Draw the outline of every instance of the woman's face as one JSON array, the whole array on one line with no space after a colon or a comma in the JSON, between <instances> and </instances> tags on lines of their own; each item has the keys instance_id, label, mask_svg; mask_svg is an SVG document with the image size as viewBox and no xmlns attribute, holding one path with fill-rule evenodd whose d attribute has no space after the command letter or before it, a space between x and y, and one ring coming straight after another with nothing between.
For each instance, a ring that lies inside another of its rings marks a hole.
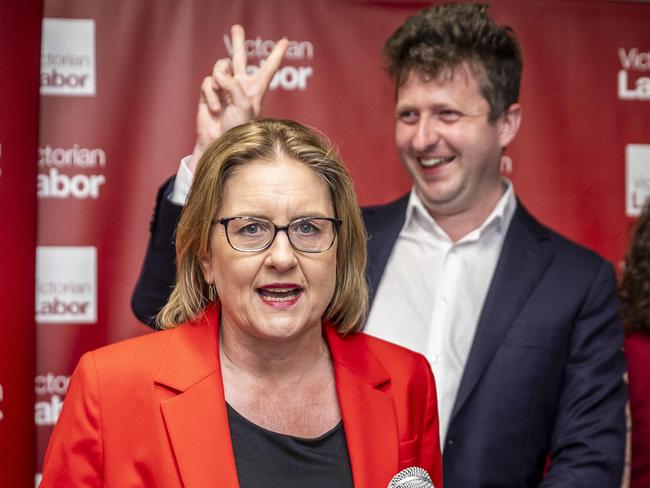
<instances>
[{"instance_id":1,"label":"woman's face","mask_svg":"<svg viewBox=\"0 0 650 488\"><path fill-rule=\"evenodd\" d=\"M215 284L222 306L222 325L224 329L232 328L257 340L280 341L295 338L308 331L320 330L321 318L334 293L336 274L336 241L328 250L318 253L305 253L293 249L285 232L278 231L271 246L263 251L243 252L233 249L228 242L224 225L218 223L213 226L210 244L210 255L202 258L201 263L206 282ZM249 162L237 169L225 182L223 203L217 218L237 217L241 216L262 218L272 222L277 226L284 226L297 219L305 217L335 217L327 186L309 167L290 158L282 156L275 160Z\"/></svg>"}]
</instances>

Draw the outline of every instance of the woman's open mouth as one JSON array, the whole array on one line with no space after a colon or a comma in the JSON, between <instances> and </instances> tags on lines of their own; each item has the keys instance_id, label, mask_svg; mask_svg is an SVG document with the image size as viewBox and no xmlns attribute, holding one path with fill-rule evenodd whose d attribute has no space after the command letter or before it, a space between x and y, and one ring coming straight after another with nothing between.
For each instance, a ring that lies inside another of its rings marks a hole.
<instances>
[{"instance_id":1,"label":"woman's open mouth","mask_svg":"<svg viewBox=\"0 0 650 488\"><path fill-rule=\"evenodd\" d=\"M257 294L265 304L278 308L286 308L295 304L300 298L303 292L303 288L295 284L272 284L260 287L256 289Z\"/></svg>"}]
</instances>

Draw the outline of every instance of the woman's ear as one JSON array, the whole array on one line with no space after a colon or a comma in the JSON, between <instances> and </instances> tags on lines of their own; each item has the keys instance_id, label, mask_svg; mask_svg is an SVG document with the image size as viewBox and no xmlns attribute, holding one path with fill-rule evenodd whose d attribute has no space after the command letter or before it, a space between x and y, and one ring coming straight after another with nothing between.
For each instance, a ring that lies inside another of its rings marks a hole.
<instances>
[{"instance_id":1,"label":"woman's ear","mask_svg":"<svg viewBox=\"0 0 650 488\"><path fill-rule=\"evenodd\" d=\"M206 283L210 284L214 284L214 279L210 256L209 255L206 255L199 257L199 263Z\"/></svg>"}]
</instances>

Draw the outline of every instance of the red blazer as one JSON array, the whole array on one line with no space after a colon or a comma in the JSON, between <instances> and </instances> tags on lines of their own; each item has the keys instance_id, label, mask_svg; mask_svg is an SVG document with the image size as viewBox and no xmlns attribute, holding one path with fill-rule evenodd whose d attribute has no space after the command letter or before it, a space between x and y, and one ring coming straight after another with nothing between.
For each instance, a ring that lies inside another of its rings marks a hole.
<instances>
[{"instance_id":1,"label":"red blazer","mask_svg":"<svg viewBox=\"0 0 650 488\"><path fill-rule=\"evenodd\" d=\"M628 382L629 400L632 422L631 439L632 443L631 456L631 488L650 488L650 373L650 335L642 333L633 333L626 336L625 341L625 352L628 363Z\"/></svg>"},{"instance_id":2,"label":"red blazer","mask_svg":"<svg viewBox=\"0 0 650 488\"><path fill-rule=\"evenodd\" d=\"M61 415L52 435L46 455L41 487L106 486L121 488L138 487L239 487L227 418L218 353L218 307L213 307L194 323L128 340L87 353L81 358L73 376ZM361 334L339 335L332 326L325 324L324 333L332 357L337 391L349 453L355 488L384 488L399 470L416 465L427 470L437 488L442 486L436 395L433 376L425 357L398 346Z\"/></svg>"}]
</instances>

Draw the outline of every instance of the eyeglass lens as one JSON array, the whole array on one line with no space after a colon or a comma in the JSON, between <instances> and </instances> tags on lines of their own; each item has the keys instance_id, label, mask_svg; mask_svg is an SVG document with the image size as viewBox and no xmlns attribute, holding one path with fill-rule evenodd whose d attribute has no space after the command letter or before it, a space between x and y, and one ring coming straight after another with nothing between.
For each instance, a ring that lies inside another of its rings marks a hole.
<instances>
[{"instance_id":1,"label":"eyeglass lens","mask_svg":"<svg viewBox=\"0 0 650 488\"><path fill-rule=\"evenodd\" d=\"M290 243L298 250L309 252L321 252L327 249L332 245L335 235L335 224L330 220L323 218L305 218L291 222L286 229ZM252 251L264 249L270 245L276 235L276 226L270 221L248 217L240 217L229 220L226 230L230 244L236 249L244 251ZM278 230L286 230L283 226Z\"/></svg>"}]
</instances>

